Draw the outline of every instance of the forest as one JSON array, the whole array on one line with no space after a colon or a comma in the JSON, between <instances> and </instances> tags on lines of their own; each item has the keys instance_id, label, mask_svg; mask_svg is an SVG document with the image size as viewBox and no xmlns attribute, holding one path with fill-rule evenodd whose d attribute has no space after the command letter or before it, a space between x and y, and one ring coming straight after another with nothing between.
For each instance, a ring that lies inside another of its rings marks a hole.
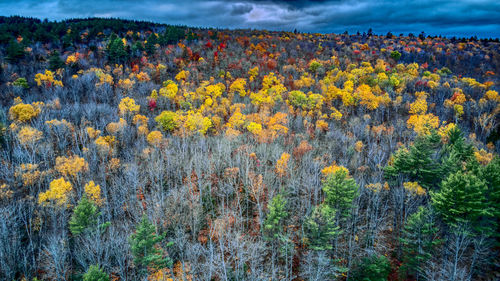
<instances>
[{"instance_id":1,"label":"forest","mask_svg":"<svg viewBox=\"0 0 500 281\"><path fill-rule=\"evenodd\" d=\"M0 280L80 280L87 281L148 280L181 281L204 280L341 280L345 281L422 280L500 280L500 43L498 39L450 38L419 33L406 35L362 33L329 34L242 29L197 28L118 19L87 18L52 21L15 16L0 18Z\"/></svg>"}]
</instances>

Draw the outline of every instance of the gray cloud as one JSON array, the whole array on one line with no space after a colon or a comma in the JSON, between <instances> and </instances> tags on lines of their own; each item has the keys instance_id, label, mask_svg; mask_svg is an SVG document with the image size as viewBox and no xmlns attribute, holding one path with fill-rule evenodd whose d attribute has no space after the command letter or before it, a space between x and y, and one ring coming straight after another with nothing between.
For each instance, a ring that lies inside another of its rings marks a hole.
<instances>
[{"instance_id":1,"label":"gray cloud","mask_svg":"<svg viewBox=\"0 0 500 281\"><path fill-rule=\"evenodd\" d=\"M234 4L232 7L231 15L241 15L246 14L252 11L253 7L252 5L248 4Z\"/></svg>"},{"instance_id":2,"label":"gray cloud","mask_svg":"<svg viewBox=\"0 0 500 281\"><path fill-rule=\"evenodd\" d=\"M459 36L500 37L500 1L488 0L447 0L439 1L431 0L383 1L363 0L322 0L308 1L294 0L290 1L278 0L238 0L234 1L216 0L209 1L195 0L174 1L148 0L143 1L93 0L82 1L76 0L2 0L0 4L0 15L19 15L60 20L65 18L84 17L115 17L194 26L232 28L258 28L274 30L291 30L296 29L307 32L342 32L346 30L350 32L365 31L371 27L377 33L384 34L390 31L394 33L418 33L422 31L433 35Z\"/></svg>"}]
</instances>

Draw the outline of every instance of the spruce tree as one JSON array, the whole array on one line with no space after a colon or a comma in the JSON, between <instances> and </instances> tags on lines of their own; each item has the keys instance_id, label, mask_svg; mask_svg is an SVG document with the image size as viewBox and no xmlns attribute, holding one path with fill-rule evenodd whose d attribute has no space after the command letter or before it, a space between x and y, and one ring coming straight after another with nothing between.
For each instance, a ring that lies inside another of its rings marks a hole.
<instances>
[{"instance_id":1,"label":"spruce tree","mask_svg":"<svg viewBox=\"0 0 500 281\"><path fill-rule=\"evenodd\" d=\"M385 167L384 172L384 176L394 184L401 184L396 181L402 176L408 181L417 182L426 189L430 189L437 188L442 179L442 171L438 161L433 156L440 143L440 138L434 130L429 136L419 136L415 141L408 149L404 148L399 149L392 158L388 166Z\"/></svg>"},{"instance_id":2,"label":"spruce tree","mask_svg":"<svg viewBox=\"0 0 500 281\"><path fill-rule=\"evenodd\" d=\"M308 237L310 248L314 250L332 250L332 242L341 232L336 224L335 219L335 210L328 205L323 203L315 207L312 213L305 221L304 225L307 237Z\"/></svg>"},{"instance_id":3,"label":"spruce tree","mask_svg":"<svg viewBox=\"0 0 500 281\"><path fill-rule=\"evenodd\" d=\"M85 194L84 194L75 208L70 220L69 225L70 230L73 235L78 235L84 232L88 228L97 226L97 220L99 215L98 208L93 202L89 200Z\"/></svg>"},{"instance_id":4,"label":"spruce tree","mask_svg":"<svg viewBox=\"0 0 500 281\"><path fill-rule=\"evenodd\" d=\"M391 266L389 261L386 256L373 254L360 260L352 271L352 280L357 281L384 281L388 280L389 272L390 274Z\"/></svg>"},{"instance_id":5,"label":"spruce tree","mask_svg":"<svg viewBox=\"0 0 500 281\"><path fill-rule=\"evenodd\" d=\"M127 60L128 55L125 48L123 41L116 34L112 34L110 37L109 42L107 48L108 58L110 62L115 63L121 63Z\"/></svg>"},{"instance_id":6,"label":"spruce tree","mask_svg":"<svg viewBox=\"0 0 500 281\"><path fill-rule=\"evenodd\" d=\"M130 237L130 242L131 250L134 257L134 262L137 267L139 267L142 272L146 272L147 268L160 269L166 267L170 267L172 264L172 260L168 257L163 257L163 253L158 244L165 238L165 235L160 235L156 233L155 227L146 216L143 216L135 232ZM169 242L166 247L171 246L174 242Z\"/></svg>"},{"instance_id":7,"label":"spruce tree","mask_svg":"<svg viewBox=\"0 0 500 281\"><path fill-rule=\"evenodd\" d=\"M269 212L264 222L264 226L263 230L265 238L269 240L280 239L283 234L283 229L284 221L288 214L286 210L286 201L281 194L276 195L278 196L273 197L271 201L268 206Z\"/></svg>"},{"instance_id":8,"label":"spruce tree","mask_svg":"<svg viewBox=\"0 0 500 281\"><path fill-rule=\"evenodd\" d=\"M434 216L429 208L420 207L419 211L411 215L408 219L403 230L401 241L403 253L403 264L401 268L401 271L414 275L418 281L420 276L420 272L423 264L431 258L434 248L441 242L438 238L438 233L439 229L436 224Z\"/></svg>"},{"instance_id":9,"label":"spruce tree","mask_svg":"<svg viewBox=\"0 0 500 281\"><path fill-rule=\"evenodd\" d=\"M479 225L481 216L491 216L492 212L485 198L485 194L487 187L485 182L472 173L459 171L449 175L442 183L441 191L435 192L430 191L432 205L436 211L440 214L442 218L449 226L454 227L464 223L469 223L475 226L475 230L480 230Z\"/></svg>"},{"instance_id":10,"label":"spruce tree","mask_svg":"<svg viewBox=\"0 0 500 281\"><path fill-rule=\"evenodd\" d=\"M341 217L345 217L349 215L354 200L358 195L358 186L353 178L349 176L347 172L343 170L339 170L329 176L324 183L322 188L325 194L325 203L329 205L332 209L336 211L337 216Z\"/></svg>"},{"instance_id":11,"label":"spruce tree","mask_svg":"<svg viewBox=\"0 0 500 281\"><path fill-rule=\"evenodd\" d=\"M109 281L110 279L108 275L99 268L99 266L95 265L91 265L87 271L83 276L83 281Z\"/></svg>"},{"instance_id":12,"label":"spruce tree","mask_svg":"<svg viewBox=\"0 0 500 281\"><path fill-rule=\"evenodd\" d=\"M60 57L60 55L58 51L53 51L50 56L49 59L49 69L53 71L54 71L60 68L64 68L65 64Z\"/></svg>"},{"instance_id":13,"label":"spruce tree","mask_svg":"<svg viewBox=\"0 0 500 281\"><path fill-rule=\"evenodd\" d=\"M487 186L486 195L487 202L489 207L491 211L491 215L484 224L489 225L492 231L495 236L500 236L500 228L499 230L500 222L500 157L495 157L492 161L485 166L481 166L479 170L480 177L485 180Z\"/></svg>"},{"instance_id":14,"label":"spruce tree","mask_svg":"<svg viewBox=\"0 0 500 281\"><path fill-rule=\"evenodd\" d=\"M157 44L158 40L157 36L153 33L148 37L146 41L147 41L145 45L145 49L148 55L152 55L154 54L156 50L156 46L155 45Z\"/></svg>"},{"instance_id":15,"label":"spruce tree","mask_svg":"<svg viewBox=\"0 0 500 281\"><path fill-rule=\"evenodd\" d=\"M474 156L474 152L473 145L467 142L466 139L460 129L454 127L448 134L448 141L443 147L441 154L443 170L442 168L443 179L448 175L463 169L464 168L471 169L475 161Z\"/></svg>"},{"instance_id":16,"label":"spruce tree","mask_svg":"<svg viewBox=\"0 0 500 281\"><path fill-rule=\"evenodd\" d=\"M10 62L16 62L23 58L24 58L25 54L24 47L19 43L15 40L14 39L9 42L9 43L6 50L7 56L6 54L6 59Z\"/></svg>"}]
</instances>

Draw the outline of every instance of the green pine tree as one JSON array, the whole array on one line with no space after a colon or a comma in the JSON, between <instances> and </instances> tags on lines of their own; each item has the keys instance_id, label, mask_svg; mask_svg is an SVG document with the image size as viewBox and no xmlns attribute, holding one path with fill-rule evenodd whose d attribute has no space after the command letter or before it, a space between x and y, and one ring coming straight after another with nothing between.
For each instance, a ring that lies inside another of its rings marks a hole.
<instances>
[{"instance_id":1,"label":"green pine tree","mask_svg":"<svg viewBox=\"0 0 500 281\"><path fill-rule=\"evenodd\" d=\"M480 177L485 180L487 186L486 195L487 202L489 207L491 211L491 216L487 218L485 225L489 225L493 232L496 237L500 236L500 228L499 230L500 222L500 157L496 156L490 163L485 166L480 166L479 171Z\"/></svg>"},{"instance_id":2,"label":"green pine tree","mask_svg":"<svg viewBox=\"0 0 500 281\"><path fill-rule=\"evenodd\" d=\"M323 184L322 188L325 194L325 203L329 205L332 209L336 211L337 216L341 218L348 216L352 207L354 199L358 196L359 192L358 190L358 186L353 178L349 176L347 172L342 170L339 170L333 174L328 177Z\"/></svg>"},{"instance_id":3,"label":"green pine tree","mask_svg":"<svg viewBox=\"0 0 500 281\"><path fill-rule=\"evenodd\" d=\"M163 257L163 252L160 248L159 244L165 237L165 235L160 235L156 233L155 227L146 216L143 216L141 221L137 227L135 232L130 237L130 244L132 253L134 257L134 262L137 267L139 267L142 272L146 272L148 268L159 269L166 267L170 267L172 264L172 260L168 257ZM171 246L174 242L169 242L166 247Z\"/></svg>"},{"instance_id":4,"label":"green pine tree","mask_svg":"<svg viewBox=\"0 0 500 281\"><path fill-rule=\"evenodd\" d=\"M440 144L440 138L434 130L430 136L418 136L413 144L408 149L404 148L399 149L392 157L391 163L384 168L384 176L395 185L400 184L396 181L402 176L409 181L417 182L426 189L430 189L437 188L442 179L442 173L438 159L435 159L433 156Z\"/></svg>"},{"instance_id":5,"label":"green pine tree","mask_svg":"<svg viewBox=\"0 0 500 281\"><path fill-rule=\"evenodd\" d=\"M276 239L280 239L283 234L283 229L284 221L288 214L286 210L286 201L281 194L276 195L278 196L273 197L271 201L268 205L269 212L264 222L263 232L265 238L271 240Z\"/></svg>"},{"instance_id":6,"label":"green pine tree","mask_svg":"<svg viewBox=\"0 0 500 281\"><path fill-rule=\"evenodd\" d=\"M18 43L17 41L13 39L9 43L6 50L6 59L10 62L16 62L24 58L25 54L24 48L22 44Z\"/></svg>"},{"instance_id":7,"label":"green pine tree","mask_svg":"<svg viewBox=\"0 0 500 281\"><path fill-rule=\"evenodd\" d=\"M472 173L459 171L449 175L442 183L441 191L435 192L430 191L432 205L436 211L440 214L444 221L450 226L455 227L463 223L470 223L479 231L483 230L479 226L481 216L491 216L492 211L487 202L485 197L485 193L487 189L486 182L482 180Z\"/></svg>"},{"instance_id":8,"label":"green pine tree","mask_svg":"<svg viewBox=\"0 0 500 281\"><path fill-rule=\"evenodd\" d=\"M442 174L444 176L443 179L450 174L464 169L464 168L468 170L473 168L474 164L478 164L477 163L474 158L474 149L472 144L468 143L466 139L463 134L459 128L453 128L448 134L448 142L444 145L442 150L441 155L443 165Z\"/></svg>"},{"instance_id":9,"label":"green pine tree","mask_svg":"<svg viewBox=\"0 0 500 281\"><path fill-rule=\"evenodd\" d=\"M122 63L127 60L128 56L128 54L125 48L125 46L122 40L115 34L111 34L107 48L107 50L108 58L111 63Z\"/></svg>"},{"instance_id":10,"label":"green pine tree","mask_svg":"<svg viewBox=\"0 0 500 281\"><path fill-rule=\"evenodd\" d=\"M147 41L145 45L145 49L148 55L152 55L154 54L156 50L156 46L154 46L158 43L158 39L157 36L153 33L148 37L146 41Z\"/></svg>"},{"instance_id":11,"label":"green pine tree","mask_svg":"<svg viewBox=\"0 0 500 281\"><path fill-rule=\"evenodd\" d=\"M307 237L308 237L310 248L314 250L332 250L332 242L341 232L336 224L335 219L335 210L328 205L323 203L315 207L311 215L305 220L304 225Z\"/></svg>"},{"instance_id":12,"label":"green pine tree","mask_svg":"<svg viewBox=\"0 0 500 281\"><path fill-rule=\"evenodd\" d=\"M357 281L384 281L388 280L388 277L391 270L391 266L388 258L382 255L377 255L373 254L373 255L363 258L355 267L352 271L352 280Z\"/></svg>"},{"instance_id":13,"label":"green pine tree","mask_svg":"<svg viewBox=\"0 0 500 281\"><path fill-rule=\"evenodd\" d=\"M421 207L418 211L410 216L407 221L403 230L401 241L403 253L403 264L401 268L401 271L415 276L417 280L419 280L421 267L425 262L431 258L434 248L441 242L438 238L438 233L439 229L432 213L428 208Z\"/></svg>"},{"instance_id":14,"label":"green pine tree","mask_svg":"<svg viewBox=\"0 0 500 281\"><path fill-rule=\"evenodd\" d=\"M60 55L58 51L53 51L49 57L49 69L53 71L54 71L60 68L64 68L65 67L65 63L63 61L60 57Z\"/></svg>"},{"instance_id":15,"label":"green pine tree","mask_svg":"<svg viewBox=\"0 0 500 281\"><path fill-rule=\"evenodd\" d=\"M83 276L83 281L109 281L110 279L108 275L100 269L98 265L91 265L87 271Z\"/></svg>"},{"instance_id":16,"label":"green pine tree","mask_svg":"<svg viewBox=\"0 0 500 281\"><path fill-rule=\"evenodd\" d=\"M72 234L76 236L84 232L86 229L97 226L98 216L100 215L98 212L98 208L93 202L89 200L85 194L84 194L75 208L70 220L69 225L70 230Z\"/></svg>"}]
</instances>

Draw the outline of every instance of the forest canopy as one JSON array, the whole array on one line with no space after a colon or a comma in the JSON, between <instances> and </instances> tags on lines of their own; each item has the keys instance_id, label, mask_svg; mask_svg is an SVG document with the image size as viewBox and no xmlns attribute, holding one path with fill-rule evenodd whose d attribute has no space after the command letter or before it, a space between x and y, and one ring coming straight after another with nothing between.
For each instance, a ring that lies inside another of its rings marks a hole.
<instances>
[{"instance_id":1,"label":"forest canopy","mask_svg":"<svg viewBox=\"0 0 500 281\"><path fill-rule=\"evenodd\" d=\"M500 44L497 39L454 38L384 34L327 34L240 29L233 30L176 26L140 21L95 18L49 21L15 16L0 19L0 280L493 280L499 274L500 186L500 94Z\"/></svg>"}]
</instances>

